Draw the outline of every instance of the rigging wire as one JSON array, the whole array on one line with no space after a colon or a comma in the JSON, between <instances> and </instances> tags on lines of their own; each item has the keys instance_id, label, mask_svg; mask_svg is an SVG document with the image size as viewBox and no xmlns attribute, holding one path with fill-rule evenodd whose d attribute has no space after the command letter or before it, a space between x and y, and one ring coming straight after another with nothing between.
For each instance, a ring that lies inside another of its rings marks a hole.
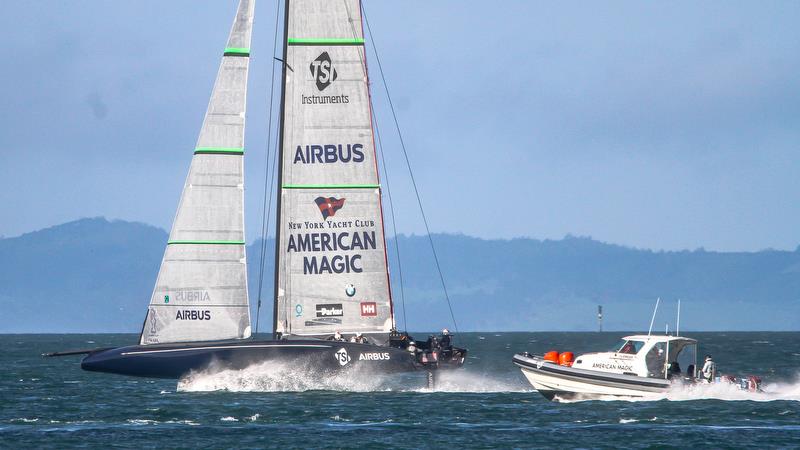
<instances>
[{"instance_id":1,"label":"rigging wire","mask_svg":"<svg viewBox=\"0 0 800 450\"><path fill-rule=\"evenodd\" d=\"M406 309L404 293L404 286L402 268L399 246L397 235L396 223L393 203L389 186L390 186L388 175L387 167L384 155L384 149L382 142L378 124L374 109L375 108L371 108L371 113L376 133L381 161L383 168L384 178L386 186L387 198L389 203L389 207L393 236L395 247L395 252L397 261L401 296L401 303L403 315L403 324L406 332L409 328L406 313Z\"/></svg>"},{"instance_id":2,"label":"rigging wire","mask_svg":"<svg viewBox=\"0 0 800 450\"><path fill-rule=\"evenodd\" d=\"M361 2L361 9L374 53L392 115L400 143L412 183L420 211L426 230L427 235L438 273L440 279L456 334L459 334L458 327L453 310L442 272L438 256L436 252L429 226L424 210L419 192L413 173L397 117L389 91L385 76L383 71L381 62L364 6L364 1Z\"/></svg>"},{"instance_id":3,"label":"rigging wire","mask_svg":"<svg viewBox=\"0 0 800 450\"><path fill-rule=\"evenodd\" d=\"M266 222L271 210L272 178L268 184L267 179L269 172L269 159L272 137L273 99L275 80L275 65L277 49L278 35L278 26L280 15L280 0L276 0L276 7L275 29L273 41L273 54L271 76L269 100L268 99L269 111L269 115L267 131L266 148L264 159L265 168L264 171L264 179L265 181L262 206L261 237L261 242L259 268L258 295L255 334L258 333L260 317L260 310L262 303L262 289L265 257L266 251ZM274 178L275 160L273 155L273 167L272 174ZM269 209L266 205L269 197Z\"/></svg>"}]
</instances>

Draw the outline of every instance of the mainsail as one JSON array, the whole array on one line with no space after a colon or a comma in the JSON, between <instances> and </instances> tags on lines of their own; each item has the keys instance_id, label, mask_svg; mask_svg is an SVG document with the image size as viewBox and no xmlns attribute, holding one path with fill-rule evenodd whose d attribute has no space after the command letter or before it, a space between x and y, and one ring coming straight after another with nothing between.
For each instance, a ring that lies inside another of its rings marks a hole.
<instances>
[{"instance_id":1,"label":"mainsail","mask_svg":"<svg viewBox=\"0 0 800 450\"><path fill-rule=\"evenodd\" d=\"M289 0L287 10L281 150L276 278L275 331L284 335L318 336L335 332L387 333L393 328L393 319L377 167L371 120L371 110L359 0Z\"/></svg>"},{"instance_id":2,"label":"mainsail","mask_svg":"<svg viewBox=\"0 0 800 450\"><path fill-rule=\"evenodd\" d=\"M227 43L171 231L140 338L142 344L248 338L251 333L246 270L243 199L243 156L247 82L254 0L241 0Z\"/></svg>"}]
</instances>

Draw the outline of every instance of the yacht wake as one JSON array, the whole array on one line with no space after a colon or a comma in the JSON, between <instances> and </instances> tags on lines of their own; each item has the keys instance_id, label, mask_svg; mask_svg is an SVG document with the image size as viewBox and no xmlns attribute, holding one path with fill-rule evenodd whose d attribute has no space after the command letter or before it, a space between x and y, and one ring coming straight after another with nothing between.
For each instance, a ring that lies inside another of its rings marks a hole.
<instances>
[{"instance_id":1,"label":"yacht wake","mask_svg":"<svg viewBox=\"0 0 800 450\"><path fill-rule=\"evenodd\" d=\"M433 389L426 387L422 387L413 391L420 392L488 393L525 392L534 392L533 388L523 380L512 377L504 377L499 374L475 371L468 368L459 370L438 372L435 386Z\"/></svg>"},{"instance_id":2,"label":"yacht wake","mask_svg":"<svg viewBox=\"0 0 800 450\"><path fill-rule=\"evenodd\" d=\"M323 375L309 367L269 362L252 365L242 369L232 369L213 364L204 370L194 371L179 380L177 386L178 392L198 392L219 391L242 392L284 392L327 391L364 392L409 392L426 393L443 392L474 393L507 392L528 392L533 390L522 381L514 378L504 378L495 374L473 371L466 369L439 372L436 376L436 385L432 389L427 387L426 373L422 371L390 375L370 373L366 370L352 370Z\"/></svg>"},{"instance_id":3,"label":"yacht wake","mask_svg":"<svg viewBox=\"0 0 800 450\"><path fill-rule=\"evenodd\" d=\"M232 369L213 364L204 370L194 371L178 380L177 391L184 392L229 391L234 392L298 392L318 390L328 390L358 392L380 391L385 390L383 378L353 370L330 375L321 376L306 368L288 364L271 362L250 365L242 369Z\"/></svg>"}]
</instances>

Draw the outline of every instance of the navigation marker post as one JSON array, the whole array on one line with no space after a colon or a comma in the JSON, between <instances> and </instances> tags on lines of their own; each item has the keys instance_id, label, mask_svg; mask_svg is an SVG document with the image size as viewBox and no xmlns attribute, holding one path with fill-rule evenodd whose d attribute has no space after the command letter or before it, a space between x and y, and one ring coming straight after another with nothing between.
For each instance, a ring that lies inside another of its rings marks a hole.
<instances>
[{"instance_id":1,"label":"navigation marker post","mask_svg":"<svg viewBox=\"0 0 800 450\"><path fill-rule=\"evenodd\" d=\"M603 330L603 314L602 305L598 305L597 320L598 318L598 332L602 332Z\"/></svg>"}]
</instances>

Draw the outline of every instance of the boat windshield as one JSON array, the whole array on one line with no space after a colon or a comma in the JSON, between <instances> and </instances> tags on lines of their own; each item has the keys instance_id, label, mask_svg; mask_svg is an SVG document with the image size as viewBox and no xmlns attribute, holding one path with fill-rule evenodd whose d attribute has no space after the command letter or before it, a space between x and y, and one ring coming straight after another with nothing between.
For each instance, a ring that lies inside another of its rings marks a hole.
<instances>
[{"instance_id":1,"label":"boat windshield","mask_svg":"<svg viewBox=\"0 0 800 450\"><path fill-rule=\"evenodd\" d=\"M635 354L639 352L644 345L643 341L628 340L622 339L611 349L612 352L630 354Z\"/></svg>"}]
</instances>

